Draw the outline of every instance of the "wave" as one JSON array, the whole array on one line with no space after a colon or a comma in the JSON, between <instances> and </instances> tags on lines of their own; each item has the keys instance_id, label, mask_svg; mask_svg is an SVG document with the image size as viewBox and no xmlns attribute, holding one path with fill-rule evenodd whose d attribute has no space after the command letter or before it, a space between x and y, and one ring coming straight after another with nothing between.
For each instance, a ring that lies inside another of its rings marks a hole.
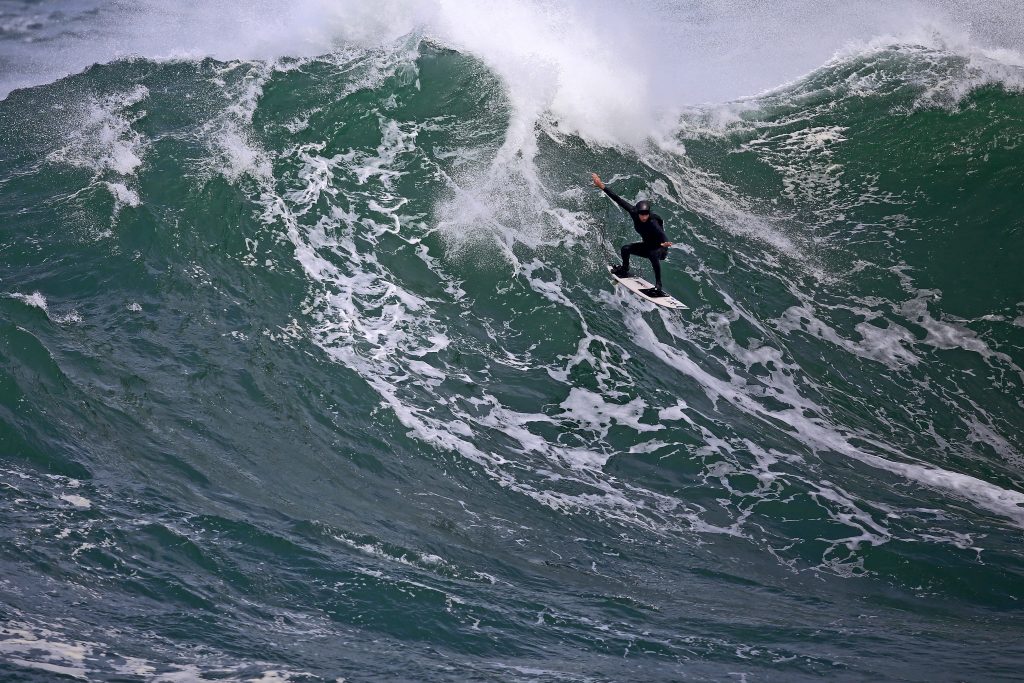
<instances>
[{"instance_id":1,"label":"wave","mask_svg":"<svg viewBox=\"0 0 1024 683\"><path fill-rule=\"evenodd\" d=\"M851 51L785 86L724 105L667 106L629 117L643 61L614 65L625 47L593 60L607 34L596 30L575 55L557 33L565 14L528 4L492 12L441 2L416 26L390 22L398 2L350 25L374 39L331 50L269 59L124 59L38 87L12 91L0 104L1 206L10 234L0 272L3 409L0 431L12 521L3 538L6 548L29 548L39 528L48 530L34 557L57 585L55 600L11 600L15 637L0 649L40 672L181 675L189 647L208 646L199 671L227 676L325 677L329 671L362 671L402 642L417 644L401 661L430 678L450 677L426 653L436 647L481 676L519 680L551 647L590 674L613 671L600 653L636 652L652 678L670 679L697 646L710 676L736 669L768 676L877 669L803 643L767 643L773 613L805 608L809 593L852 619L862 608L841 582L852 581L881 606L892 592L932 605L951 600L972 615L1019 595L1017 537L1024 519L1021 477L1024 299L1011 256L1020 242L1015 150L1024 138L1018 65L997 55L893 42ZM586 185L595 170L625 196L651 198L679 246L666 263L666 286L692 308L683 318L646 307L606 283L604 263L631 234L619 211ZM728 615L681 619L680 601L621 583L654 573L667 585L706 584L710 606L748 598L761 629L738 630ZM381 641L354 663L274 645L303 632ZM98 598L151 628L99 636L107 612L64 614L81 586L95 584ZM160 602L181 608L194 635L149 618ZM3 561L20 584L32 583L24 562L6 550ZM242 644L230 648L211 625L214 614ZM934 625L926 609L899 617L922 629ZM921 642L892 638L885 647L913 651ZM103 647L121 658L104 664L94 655ZM303 7L281 21L304 27Z\"/></svg>"}]
</instances>

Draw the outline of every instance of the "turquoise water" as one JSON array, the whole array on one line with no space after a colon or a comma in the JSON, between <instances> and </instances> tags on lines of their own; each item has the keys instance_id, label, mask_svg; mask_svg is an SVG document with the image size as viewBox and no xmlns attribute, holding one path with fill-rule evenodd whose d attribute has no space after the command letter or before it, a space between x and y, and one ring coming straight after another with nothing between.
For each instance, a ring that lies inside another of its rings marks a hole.
<instances>
[{"instance_id":1,"label":"turquoise water","mask_svg":"<svg viewBox=\"0 0 1024 683\"><path fill-rule=\"evenodd\" d=\"M1016 680L1024 658L1024 470L1024 286L1018 263L1024 244L1019 152L1024 144L1024 71L1010 56L892 39L846 52L760 96L665 109L654 137L630 140L618 114L598 120L554 97L536 111L502 59L414 32L382 46L342 45L318 56L107 60L65 77L11 90L0 103L0 673L8 680L282 680L581 681ZM665 265L665 287L691 308L681 314L653 308L611 285L603 269L632 231L622 213L587 183L595 170L625 198L651 198L677 245Z\"/></svg>"}]
</instances>

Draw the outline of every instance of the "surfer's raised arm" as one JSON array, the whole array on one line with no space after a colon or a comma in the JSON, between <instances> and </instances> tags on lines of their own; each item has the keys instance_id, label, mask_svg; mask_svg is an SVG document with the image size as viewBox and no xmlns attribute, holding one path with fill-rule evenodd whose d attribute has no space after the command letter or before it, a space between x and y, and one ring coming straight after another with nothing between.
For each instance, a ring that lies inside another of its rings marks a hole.
<instances>
[{"instance_id":1,"label":"surfer's raised arm","mask_svg":"<svg viewBox=\"0 0 1024 683\"><path fill-rule=\"evenodd\" d=\"M596 173L592 173L593 184L603 191L619 205L622 209L628 213L633 214L636 208L631 204L627 202L615 193L604 184Z\"/></svg>"}]
</instances>

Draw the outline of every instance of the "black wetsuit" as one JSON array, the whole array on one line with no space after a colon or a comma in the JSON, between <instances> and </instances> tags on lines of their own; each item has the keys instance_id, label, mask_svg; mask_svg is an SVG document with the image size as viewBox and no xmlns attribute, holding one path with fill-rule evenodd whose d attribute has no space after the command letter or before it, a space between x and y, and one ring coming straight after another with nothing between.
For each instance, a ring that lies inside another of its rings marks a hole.
<instances>
[{"instance_id":1,"label":"black wetsuit","mask_svg":"<svg viewBox=\"0 0 1024 683\"><path fill-rule=\"evenodd\" d=\"M668 249L661 244L668 241L663 228L663 219L656 214L651 213L647 221L641 221L635 207L620 197L606 186L602 190L610 197L625 211L629 214L633 221L635 231L642 237L642 241L634 243L623 245L621 251L624 269L628 269L630 255L642 256L650 259L656 280L655 287L660 290L662 285L660 261L667 257Z\"/></svg>"}]
</instances>

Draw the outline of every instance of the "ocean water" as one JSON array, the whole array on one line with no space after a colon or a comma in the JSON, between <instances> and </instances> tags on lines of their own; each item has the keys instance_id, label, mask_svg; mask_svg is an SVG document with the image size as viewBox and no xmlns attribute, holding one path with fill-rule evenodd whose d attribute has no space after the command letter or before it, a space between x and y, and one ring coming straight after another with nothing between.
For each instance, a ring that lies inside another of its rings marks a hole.
<instances>
[{"instance_id":1,"label":"ocean water","mask_svg":"<svg viewBox=\"0 0 1024 683\"><path fill-rule=\"evenodd\" d=\"M0 8L0 679L14 681L1015 681L1024 669L1024 65L1021 19L1016 3L774 3L769 7L730 2L332 2L182 3L4 2ZM627 199L650 198L676 244L664 266L665 287L690 310L661 311L612 286L604 267L634 234L623 214L588 183L594 171Z\"/></svg>"}]
</instances>

